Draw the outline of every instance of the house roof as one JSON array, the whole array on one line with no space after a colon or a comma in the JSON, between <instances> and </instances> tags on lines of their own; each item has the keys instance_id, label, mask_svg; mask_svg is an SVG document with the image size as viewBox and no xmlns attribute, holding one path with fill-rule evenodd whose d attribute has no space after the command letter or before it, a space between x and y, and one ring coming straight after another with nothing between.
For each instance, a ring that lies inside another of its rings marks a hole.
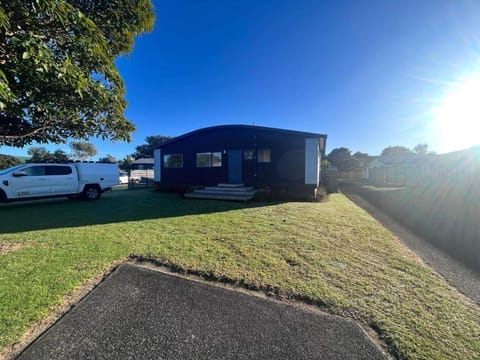
<instances>
[{"instance_id":1,"label":"house roof","mask_svg":"<svg viewBox=\"0 0 480 360\"><path fill-rule=\"evenodd\" d=\"M419 166L423 164L432 157L428 155L424 155L410 154L408 155L387 155L375 157L369 164L369 167L374 167L375 163L378 162L385 166L393 166L398 165L414 167Z\"/></svg>"},{"instance_id":2,"label":"house roof","mask_svg":"<svg viewBox=\"0 0 480 360\"><path fill-rule=\"evenodd\" d=\"M295 134L300 136L304 136L322 138L326 139L327 135L323 134L306 132L293 130L275 128L250 125L232 124L234 125L222 125L203 128L195 130L173 138L164 142L155 148L161 148L166 145L191 136L205 132L217 129L244 129L259 130L275 132L291 134Z\"/></svg>"},{"instance_id":3,"label":"house roof","mask_svg":"<svg viewBox=\"0 0 480 360\"><path fill-rule=\"evenodd\" d=\"M132 163L135 164L154 164L154 159L152 158L141 158L136 160Z\"/></svg>"}]
</instances>

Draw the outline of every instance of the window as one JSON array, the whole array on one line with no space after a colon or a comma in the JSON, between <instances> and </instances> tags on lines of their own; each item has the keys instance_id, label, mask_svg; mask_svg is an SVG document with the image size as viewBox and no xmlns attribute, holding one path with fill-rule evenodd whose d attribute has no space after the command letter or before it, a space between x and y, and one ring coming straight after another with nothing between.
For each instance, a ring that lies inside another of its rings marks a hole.
<instances>
[{"instance_id":1,"label":"window","mask_svg":"<svg viewBox=\"0 0 480 360\"><path fill-rule=\"evenodd\" d=\"M271 149L259 149L257 153L258 164L259 163L270 163L271 161Z\"/></svg>"},{"instance_id":2,"label":"window","mask_svg":"<svg viewBox=\"0 0 480 360\"><path fill-rule=\"evenodd\" d=\"M196 163L197 167L221 167L222 165L222 153L220 152L207 152L205 153L197 153L196 156Z\"/></svg>"},{"instance_id":3,"label":"window","mask_svg":"<svg viewBox=\"0 0 480 360\"><path fill-rule=\"evenodd\" d=\"M212 155L212 167L221 167L222 165L222 153L220 152L213 152Z\"/></svg>"},{"instance_id":4,"label":"window","mask_svg":"<svg viewBox=\"0 0 480 360\"><path fill-rule=\"evenodd\" d=\"M183 168L183 154L167 154L169 155L164 155L164 168Z\"/></svg>"},{"instance_id":5,"label":"window","mask_svg":"<svg viewBox=\"0 0 480 360\"><path fill-rule=\"evenodd\" d=\"M244 153L244 160L253 160L254 158L254 150L245 150Z\"/></svg>"},{"instance_id":6,"label":"window","mask_svg":"<svg viewBox=\"0 0 480 360\"><path fill-rule=\"evenodd\" d=\"M70 175L72 172L72 170L70 166L47 166L46 169L46 175Z\"/></svg>"},{"instance_id":7,"label":"window","mask_svg":"<svg viewBox=\"0 0 480 360\"><path fill-rule=\"evenodd\" d=\"M34 167L29 167L22 170L28 175L26 176L44 176L45 174L45 167L43 166L32 166Z\"/></svg>"}]
</instances>

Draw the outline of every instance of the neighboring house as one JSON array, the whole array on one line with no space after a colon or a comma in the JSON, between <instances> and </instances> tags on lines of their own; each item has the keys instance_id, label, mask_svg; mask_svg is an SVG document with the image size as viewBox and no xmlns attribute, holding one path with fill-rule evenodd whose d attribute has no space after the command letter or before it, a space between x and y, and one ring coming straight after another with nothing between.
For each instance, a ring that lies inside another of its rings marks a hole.
<instances>
[{"instance_id":1,"label":"neighboring house","mask_svg":"<svg viewBox=\"0 0 480 360\"><path fill-rule=\"evenodd\" d=\"M480 181L480 147L474 147L472 148L438 155L434 154L424 155L418 155L414 154L401 156L379 156L374 158L370 163L368 167L369 175L369 180L372 184L382 186L444 186L468 189L478 188L478 184Z\"/></svg>"},{"instance_id":2,"label":"neighboring house","mask_svg":"<svg viewBox=\"0 0 480 360\"><path fill-rule=\"evenodd\" d=\"M132 170L153 170L154 166L154 159L152 158L142 158L135 160L132 165Z\"/></svg>"},{"instance_id":3,"label":"neighboring house","mask_svg":"<svg viewBox=\"0 0 480 360\"><path fill-rule=\"evenodd\" d=\"M141 158L134 161L131 168L130 173L130 178L134 181L141 181L155 178L154 177L154 158Z\"/></svg>"},{"instance_id":4,"label":"neighboring house","mask_svg":"<svg viewBox=\"0 0 480 360\"><path fill-rule=\"evenodd\" d=\"M362 179L364 180L369 178L369 169L368 165L371 160L367 160L355 160L355 168L350 170L343 171L339 171L338 176L340 179L351 180L358 179Z\"/></svg>"},{"instance_id":5,"label":"neighboring house","mask_svg":"<svg viewBox=\"0 0 480 360\"><path fill-rule=\"evenodd\" d=\"M155 169L155 181L163 188L186 186L209 186L221 183L237 184L242 183L250 186L283 189L316 189L320 181L320 165L325 153L326 135L297 131L246 125L224 125L200 129L177 137L160 144L154 151Z\"/></svg>"},{"instance_id":6,"label":"neighboring house","mask_svg":"<svg viewBox=\"0 0 480 360\"><path fill-rule=\"evenodd\" d=\"M424 167L425 185L445 185L468 189L477 189L480 182L480 147L471 147L473 148L437 155Z\"/></svg>"},{"instance_id":7,"label":"neighboring house","mask_svg":"<svg viewBox=\"0 0 480 360\"><path fill-rule=\"evenodd\" d=\"M410 155L401 155L397 156L391 155L375 157L368 165L368 178L372 184L382 186L412 186L423 185L424 181L424 171L425 167L429 162L433 156L425 156L412 154Z\"/></svg>"}]
</instances>

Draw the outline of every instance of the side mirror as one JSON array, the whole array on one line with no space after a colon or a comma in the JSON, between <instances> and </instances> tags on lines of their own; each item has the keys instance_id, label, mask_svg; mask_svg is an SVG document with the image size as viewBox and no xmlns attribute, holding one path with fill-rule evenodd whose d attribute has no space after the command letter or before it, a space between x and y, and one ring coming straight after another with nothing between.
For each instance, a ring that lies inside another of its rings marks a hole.
<instances>
[{"instance_id":1,"label":"side mirror","mask_svg":"<svg viewBox=\"0 0 480 360\"><path fill-rule=\"evenodd\" d=\"M23 171L17 171L12 174L15 177L20 177L27 176L27 173Z\"/></svg>"}]
</instances>

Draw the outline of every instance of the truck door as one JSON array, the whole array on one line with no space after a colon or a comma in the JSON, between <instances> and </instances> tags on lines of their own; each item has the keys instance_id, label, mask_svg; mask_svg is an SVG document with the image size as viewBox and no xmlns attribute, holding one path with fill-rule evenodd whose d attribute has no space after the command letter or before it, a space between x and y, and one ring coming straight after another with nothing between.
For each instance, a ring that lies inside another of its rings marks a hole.
<instances>
[{"instance_id":1,"label":"truck door","mask_svg":"<svg viewBox=\"0 0 480 360\"><path fill-rule=\"evenodd\" d=\"M18 198L27 197L47 196L50 195L50 185L49 176L46 175L46 167L42 165L32 165L21 169L21 173L22 172L27 175L21 176L12 176L11 180L12 188L12 192L14 196Z\"/></svg>"},{"instance_id":2,"label":"truck door","mask_svg":"<svg viewBox=\"0 0 480 360\"><path fill-rule=\"evenodd\" d=\"M71 194L76 193L77 189L77 183L76 178L71 166L67 165L46 165L46 174L49 176L50 180L51 193L54 195Z\"/></svg>"}]
</instances>

